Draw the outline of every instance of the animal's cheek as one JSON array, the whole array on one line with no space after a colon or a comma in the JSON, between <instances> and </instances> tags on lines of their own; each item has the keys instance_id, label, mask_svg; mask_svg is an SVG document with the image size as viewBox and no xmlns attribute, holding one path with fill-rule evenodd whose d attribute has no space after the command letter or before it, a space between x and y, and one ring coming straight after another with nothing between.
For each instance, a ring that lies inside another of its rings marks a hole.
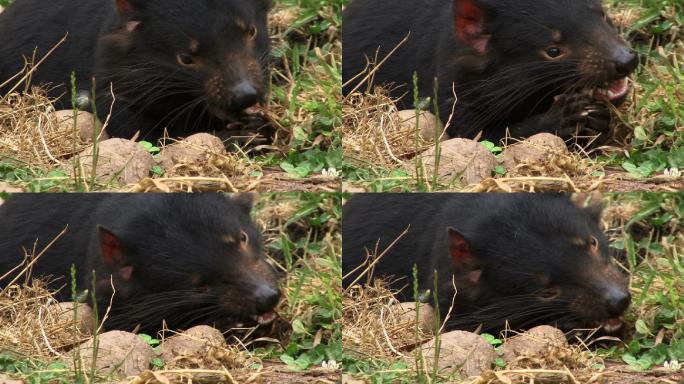
<instances>
[{"instance_id":1,"label":"animal's cheek","mask_svg":"<svg viewBox=\"0 0 684 384\"><path fill-rule=\"evenodd\" d=\"M213 75L206 78L204 82L204 88L206 96L211 100L215 102L220 105L228 101L226 95L227 92L224 80L221 75Z\"/></svg>"},{"instance_id":2,"label":"animal's cheek","mask_svg":"<svg viewBox=\"0 0 684 384\"><path fill-rule=\"evenodd\" d=\"M611 65L610 61L606 59L605 54L599 50L591 47L589 47L582 50L582 54L574 58L578 63L577 69L581 76L586 79L593 81L605 81L609 76L611 72Z\"/></svg>"},{"instance_id":3,"label":"animal's cheek","mask_svg":"<svg viewBox=\"0 0 684 384\"><path fill-rule=\"evenodd\" d=\"M277 285L278 278L274 269L271 264L264 259L258 259L253 267L254 272L262 279L266 282L272 285Z\"/></svg>"},{"instance_id":4,"label":"animal's cheek","mask_svg":"<svg viewBox=\"0 0 684 384\"><path fill-rule=\"evenodd\" d=\"M596 299L597 295L591 292L582 290L583 291L577 291L568 296L567 304L570 312L585 320L597 320L606 317L601 307L601 303Z\"/></svg>"},{"instance_id":5,"label":"animal's cheek","mask_svg":"<svg viewBox=\"0 0 684 384\"><path fill-rule=\"evenodd\" d=\"M255 305L255 301L253 297L250 293L241 291L235 287L227 287L217 290L218 304L227 311L234 314L247 316L253 313Z\"/></svg>"},{"instance_id":6,"label":"animal's cheek","mask_svg":"<svg viewBox=\"0 0 684 384\"><path fill-rule=\"evenodd\" d=\"M262 68L258 61L250 58L246 60L246 66L247 72L250 78L254 84L260 85L262 81L263 74L262 72Z\"/></svg>"}]
</instances>

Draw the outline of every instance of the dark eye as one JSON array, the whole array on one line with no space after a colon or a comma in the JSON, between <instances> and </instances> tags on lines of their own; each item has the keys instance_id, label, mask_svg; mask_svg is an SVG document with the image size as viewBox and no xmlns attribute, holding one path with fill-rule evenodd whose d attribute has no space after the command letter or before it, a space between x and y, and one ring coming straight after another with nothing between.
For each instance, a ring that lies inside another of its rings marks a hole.
<instances>
[{"instance_id":1,"label":"dark eye","mask_svg":"<svg viewBox=\"0 0 684 384\"><path fill-rule=\"evenodd\" d=\"M255 25L250 25L248 32L249 39L252 40L256 38L258 33L258 31Z\"/></svg>"},{"instance_id":2,"label":"dark eye","mask_svg":"<svg viewBox=\"0 0 684 384\"><path fill-rule=\"evenodd\" d=\"M554 288L548 288L539 292L538 296L542 299L547 300L551 300L556 298L560 295L560 291L558 289Z\"/></svg>"},{"instance_id":3,"label":"dark eye","mask_svg":"<svg viewBox=\"0 0 684 384\"><path fill-rule=\"evenodd\" d=\"M247 244L249 239L249 238L246 232L245 231L241 231L240 236L240 241L243 246Z\"/></svg>"},{"instance_id":4,"label":"dark eye","mask_svg":"<svg viewBox=\"0 0 684 384\"><path fill-rule=\"evenodd\" d=\"M201 286L197 288L197 292L205 294L210 292L210 288L207 286Z\"/></svg>"},{"instance_id":5,"label":"dark eye","mask_svg":"<svg viewBox=\"0 0 684 384\"><path fill-rule=\"evenodd\" d=\"M563 52L560 48L556 47L551 47L546 49L545 54L550 58L556 58L562 55L564 53Z\"/></svg>"},{"instance_id":6,"label":"dark eye","mask_svg":"<svg viewBox=\"0 0 684 384\"><path fill-rule=\"evenodd\" d=\"M596 237L592 236L590 240L590 245L592 249L597 249L599 245L598 240Z\"/></svg>"},{"instance_id":7,"label":"dark eye","mask_svg":"<svg viewBox=\"0 0 684 384\"><path fill-rule=\"evenodd\" d=\"M177 58L178 63L183 66L192 66L196 63L195 62L192 56L185 54L178 54L176 58Z\"/></svg>"}]
</instances>

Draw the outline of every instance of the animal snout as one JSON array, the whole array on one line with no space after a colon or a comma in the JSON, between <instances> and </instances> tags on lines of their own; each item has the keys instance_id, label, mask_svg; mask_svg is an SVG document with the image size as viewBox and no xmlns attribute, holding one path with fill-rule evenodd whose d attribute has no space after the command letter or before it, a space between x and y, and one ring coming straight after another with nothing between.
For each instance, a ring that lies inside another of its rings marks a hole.
<instances>
[{"instance_id":1,"label":"animal snout","mask_svg":"<svg viewBox=\"0 0 684 384\"><path fill-rule=\"evenodd\" d=\"M276 289L267 285L262 285L257 288L255 294L256 308L259 313L265 313L271 311L278 303L280 299L280 292Z\"/></svg>"},{"instance_id":2,"label":"animal snout","mask_svg":"<svg viewBox=\"0 0 684 384\"><path fill-rule=\"evenodd\" d=\"M605 294L604 299L606 304L606 308L611 317L617 317L621 315L629 306L631 302L631 295L627 290L616 287L610 287Z\"/></svg>"},{"instance_id":3,"label":"animal snout","mask_svg":"<svg viewBox=\"0 0 684 384\"><path fill-rule=\"evenodd\" d=\"M637 67L639 62L637 54L634 51L627 47L620 47L617 51L615 55L614 65L615 64L616 75L620 77L625 77L632 73Z\"/></svg>"},{"instance_id":4,"label":"animal snout","mask_svg":"<svg viewBox=\"0 0 684 384\"><path fill-rule=\"evenodd\" d=\"M232 103L236 108L241 109L245 109L254 105L258 102L259 94L257 90L253 85L246 81L242 81L231 89L232 97Z\"/></svg>"}]
</instances>

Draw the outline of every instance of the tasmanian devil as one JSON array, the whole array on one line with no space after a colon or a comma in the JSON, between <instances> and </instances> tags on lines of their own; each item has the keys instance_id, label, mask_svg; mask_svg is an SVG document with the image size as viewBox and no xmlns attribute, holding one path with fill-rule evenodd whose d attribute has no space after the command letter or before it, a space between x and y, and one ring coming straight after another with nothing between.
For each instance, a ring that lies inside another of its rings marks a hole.
<instances>
[{"instance_id":1,"label":"tasmanian devil","mask_svg":"<svg viewBox=\"0 0 684 384\"><path fill-rule=\"evenodd\" d=\"M637 66L638 58L618 34L605 13L600 0L395 0L390 5L382 0L354 0L343 13L343 78L347 94L359 83L351 80L365 69L368 60L378 63L397 48L372 76L374 84L389 86L393 98L404 96L399 103L402 109L413 105L413 74L417 73L419 98L434 97L436 85L440 118L445 124L454 112L446 131L452 137L475 137L480 131L485 139L497 140L505 136L507 128L513 137L523 137L542 132L551 132L567 138L578 131L606 132L610 122L608 103L621 104L629 90L628 76ZM399 46L400 42L408 36L407 42Z\"/></svg>"},{"instance_id":2,"label":"tasmanian devil","mask_svg":"<svg viewBox=\"0 0 684 384\"><path fill-rule=\"evenodd\" d=\"M224 330L242 324L268 323L275 319L274 309L280 297L275 273L265 259L261 234L250 217L252 203L250 195L187 194L14 194L0 208L0 277L21 263L26 252L39 254L51 241L56 240L38 260L31 275L48 277L51 289L59 289L57 299L71 301L70 267L75 265L77 289L95 289L99 312L102 316L112 301L109 317L103 325L108 329L132 330L139 325L142 332L157 332L165 321L170 329L186 328L200 324L213 325ZM16 277L16 271L0 281L0 285L5 285ZM97 284L91 286L94 271Z\"/></svg>"},{"instance_id":3,"label":"tasmanian devil","mask_svg":"<svg viewBox=\"0 0 684 384\"><path fill-rule=\"evenodd\" d=\"M374 268L374 276L389 279L393 289L407 288L398 293L401 301L413 301L412 268L417 265L420 291L433 290L435 270L438 283L438 303L443 315L454 304L453 312L447 324L450 329L474 330L481 325L486 332L504 329L507 321L512 329L527 328L542 324L553 324L564 330L601 326L608 332L615 332L622 326L619 318L630 304L630 295L625 277L608 254L608 243L600 228L601 205L597 204L583 208L575 204L568 195L498 194L360 194L352 197L343 207L343 282L346 287L356 281L366 283L366 276L358 267L364 263L368 254L385 254ZM406 228L407 233L388 249Z\"/></svg>"},{"instance_id":4,"label":"tasmanian devil","mask_svg":"<svg viewBox=\"0 0 684 384\"><path fill-rule=\"evenodd\" d=\"M98 116L103 123L112 110L107 130L112 137L132 138L138 130L145 139L154 140L162 136L165 128L171 136L184 136L195 131L219 130L238 120L241 111L263 101L267 86L269 49L270 41L267 28L267 15L271 0L95 0L83 1L61 0L17 0L0 15L0 84L21 71L26 57L40 59L66 35L66 41L55 49L31 76L32 84L51 84L51 96L67 95L61 98L60 107L71 108L71 73L75 72L77 94L90 96L93 76L96 82L96 103ZM9 81L0 88L0 94L8 92L16 82Z\"/></svg>"}]
</instances>

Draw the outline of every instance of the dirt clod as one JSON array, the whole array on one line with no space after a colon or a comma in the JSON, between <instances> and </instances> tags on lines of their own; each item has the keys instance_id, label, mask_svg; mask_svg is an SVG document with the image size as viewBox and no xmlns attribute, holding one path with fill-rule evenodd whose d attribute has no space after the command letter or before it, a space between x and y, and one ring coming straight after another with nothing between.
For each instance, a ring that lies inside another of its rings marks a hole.
<instances>
[{"instance_id":1,"label":"dirt clod","mask_svg":"<svg viewBox=\"0 0 684 384\"><path fill-rule=\"evenodd\" d=\"M189 356L201 354L207 354L208 350L213 347L225 348L227 346L223 334L218 330L209 326L201 325L189 329L179 334L172 336L165 340L160 346L160 351L163 359L167 365L171 365L177 357Z\"/></svg>"},{"instance_id":2,"label":"dirt clod","mask_svg":"<svg viewBox=\"0 0 684 384\"><path fill-rule=\"evenodd\" d=\"M420 330L426 334L434 334L436 320L434 310L430 304L420 304L418 324ZM398 313L402 321L411 322L411 324L415 324L416 308L417 303L413 302L405 302L393 305L399 309Z\"/></svg>"},{"instance_id":3,"label":"dirt clod","mask_svg":"<svg viewBox=\"0 0 684 384\"><path fill-rule=\"evenodd\" d=\"M445 183L449 183L454 180L460 180L469 185L478 183L491 176L494 169L497 165L496 157L485 147L481 144L475 141L467 139L457 138L442 142L438 173L440 180ZM423 166L428 177L432 177L435 166L435 157L436 147L432 147L420 155Z\"/></svg>"},{"instance_id":4,"label":"dirt clod","mask_svg":"<svg viewBox=\"0 0 684 384\"><path fill-rule=\"evenodd\" d=\"M92 142L93 135L95 128L95 118L91 113L84 111L79 111L76 120L76 129L78 130L80 139L84 142ZM69 131L73 131L74 127L74 114L73 110L61 110L59 111L53 112L60 130ZM102 132L102 127L100 124L99 141L105 140L109 138L109 136L106 132Z\"/></svg>"},{"instance_id":5,"label":"dirt clod","mask_svg":"<svg viewBox=\"0 0 684 384\"><path fill-rule=\"evenodd\" d=\"M440 340L441 344L438 363L439 370L448 373L458 369L465 377L477 376L490 369L490 368L496 357L494 347L487 342L482 336L473 333L462 331L452 331L441 335ZM433 366L435 351L435 344L436 340L432 339L421 347L424 360L428 368Z\"/></svg>"},{"instance_id":6,"label":"dirt clod","mask_svg":"<svg viewBox=\"0 0 684 384\"><path fill-rule=\"evenodd\" d=\"M416 116L417 112L420 112L418 122L418 127L421 136L425 141L432 142L434 141L437 128L437 119L434 114L427 111L406 110L402 110L397 112L399 118L399 122L402 130L416 129Z\"/></svg>"},{"instance_id":7,"label":"dirt clod","mask_svg":"<svg viewBox=\"0 0 684 384\"><path fill-rule=\"evenodd\" d=\"M131 184L136 183L149 176L150 170L153 165L153 157L139 144L129 140L115 138L99 142L98 147L97 167L96 174L99 182L107 184L111 181L115 181L121 184ZM93 147L92 145L79 154L79 159L82 170L82 174L85 178L89 178L93 164Z\"/></svg>"},{"instance_id":8,"label":"dirt clod","mask_svg":"<svg viewBox=\"0 0 684 384\"><path fill-rule=\"evenodd\" d=\"M545 355L551 355L557 350L570 347L569 346L564 333L560 330L551 326L543 325L531 329L526 332L508 339L504 344L503 349L503 356L505 361L510 364L520 357L541 357Z\"/></svg>"},{"instance_id":9,"label":"dirt clod","mask_svg":"<svg viewBox=\"0 0 684 384\"><path fill-rule=\"evenodd\" d=\"M93 312L90 306L86 304L78 304L76 313L77 319L77 328L80 333L84 335L92 335L95 323L95 320ZM62 302L54 305L59 308L58 310L58 322L73 325L74 317L74 302Z\"/></svg>"},{"instance_id":10,"label":"dirt clod","mask_svg":"<svg viewBox=\"0 0 684 384\"><path fill-rule=\"evenodd\" d=\"M503 152L504 165L507 170L511 170L520 164L542 164L550 162L554 157L561 156L568 156L569 152L564 141L559 137L549 133L540 133L520 142L510 146Z\"/></svg>"},{"instance_id":11,"label":"dirt clod","mask_svg":"<svg viewBox=\"0 0 684 384\"><path fill-rule=\"evenodd\" d=\"M100 374L106 375L112 373L113 376L123 377L136 376L148 369L153 355L153 348L137 335L131 333L119 331L112 331L103 333L98 336L98 347L96 367ZM94 340L91 339L80 346L79 352L83 366L90 367L92 363L93 349Z\"/></svg>"},{"instance_id":12,"label":"dirt clod","mask_svg":"<svg viewBox=\"0 0 684 384\"><path fill-rule=\"evenodd\" d=\"M165 147L160 153L161 165L167 172L172 170L175 165L186 163L192 163L207 159L212 153L225 154L225 148L223 142L216 136L206 133L199 133L188 137L183 140Z\"/></svg>"}]
</instances>

